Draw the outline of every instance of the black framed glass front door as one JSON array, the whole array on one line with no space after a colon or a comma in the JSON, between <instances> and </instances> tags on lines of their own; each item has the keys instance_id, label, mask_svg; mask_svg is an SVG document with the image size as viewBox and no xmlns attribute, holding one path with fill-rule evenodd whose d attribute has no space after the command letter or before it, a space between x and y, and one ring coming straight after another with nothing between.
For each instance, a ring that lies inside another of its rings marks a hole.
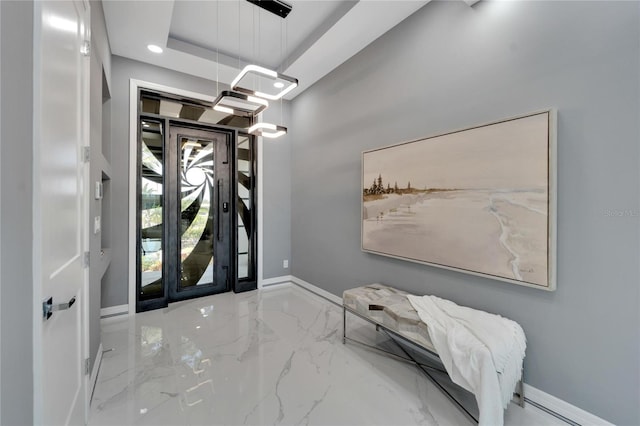
<instances>
[{"instance_id":1,"label":"black framed glass front door","mask_svg":"<svg viewBox=\"0 0 640 426\"><path fill-rule=\"evenodd\" d=\"M227 291L242 292L257 289L257 153L256 138L246 133L253 120L251 116L241 116L214 110L210 102L144 89L138 89L137 214L136 236L137 240L137 293L136 308L138 312L167 306L170 302Z\"/></svg>"},{"instance_id":2,"label":"black framed glass front door","mask_svg":"<svg viewBox=\"0 0 640 426\"><path fill-rule=\"evenodd\" d=\"M236 206L231 202L236 200L237 189L233 177L236 172L235 149L237 132L229 128L199 127L175 120L141 116L138 155L138 249L137 312L168 306L171 302L229 291L236 278L236 222Z\"/></svg>"},{"instance_id":3,"label":"black framed glass front door","mask_svg":"<svg viewBox=\"0 0 640 426\"><path fill-rule=\"evenodd\" d=\"M175 210L179 210L175 246L178 258L176 271L177 277L173 285L169 286L169 301L174 301L222 292L230 290L231 256L232 250L230 201L232 188L230 182L232 163L230 159L232 142L230 132L216 132L171 126L170 131L170 138L177 151L177 168L175 200Z\"/></svg>"}]
</instances>

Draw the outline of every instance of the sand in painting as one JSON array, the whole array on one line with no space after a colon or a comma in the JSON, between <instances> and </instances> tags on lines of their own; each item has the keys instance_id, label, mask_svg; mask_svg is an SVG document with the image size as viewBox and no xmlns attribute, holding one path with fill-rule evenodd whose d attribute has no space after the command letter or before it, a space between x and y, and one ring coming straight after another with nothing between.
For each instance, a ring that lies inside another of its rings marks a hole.
<instances>
[{"instance_id":1,"label":"sand in painting","mask_svg":"<svg viewBox=\"0 0 640 426\"><path fill-rule=\"evenodd\" d=\"M362 248L369 251L547 287L550 283L548 271L549 257L549 113L543 112L519 118L374 150L363 153L362 198Z\"/></svg>"},{"instance_id":2,"label":"sand in painting","mask_svg":"<svg viewBox=\"0 0 640 426\"><path fill-rule=\"evenodd\" d=\"M543 209L546 198L546 191L522 191L461 190L427 194L412 203L402 203L385 211L374 210L376 214L363 220L363 245L365 249L406 258L449 266L542 285L546 283L546 237L538 231L546 225L546 213Z\"/></svg>"}]
</instances>

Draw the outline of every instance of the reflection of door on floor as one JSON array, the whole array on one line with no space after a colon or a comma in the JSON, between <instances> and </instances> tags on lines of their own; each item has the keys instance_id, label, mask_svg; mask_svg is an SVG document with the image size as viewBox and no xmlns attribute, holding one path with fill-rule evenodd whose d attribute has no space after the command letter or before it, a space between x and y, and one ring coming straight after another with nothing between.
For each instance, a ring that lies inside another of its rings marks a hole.
<instances>
[{"instance_id":1,"label":"reflection of door on floor","mask_svg":"<svg viewBox=\"0 0 640 426\"><path fill-rule=\"evenodd\" d=\"M170 302L228 291L235 272L233 255L235 240L231 231L235 208L231 202L235 197L231 178L234 167L233 154L235 132L225 129L210 129L206 130L184 127L176 122L144 118L140 120L141 134L139 151L138 210L139 218L138 247L138 311L165 306Z\"/></svg>"}]
</instances>

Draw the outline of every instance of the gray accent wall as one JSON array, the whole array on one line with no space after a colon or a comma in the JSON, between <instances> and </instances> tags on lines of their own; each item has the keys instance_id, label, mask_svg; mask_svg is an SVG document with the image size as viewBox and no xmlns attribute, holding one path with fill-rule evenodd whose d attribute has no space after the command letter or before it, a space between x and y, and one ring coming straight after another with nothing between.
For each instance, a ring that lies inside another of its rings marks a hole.
<instances>
[{"instance_id":1,"label":"gray accent wall","mask_svg":"<svg viewBox=\"0 0 640 426\"><path fill-rule=\"evenodd\" d=\"M215 81L200 78L117 56L112 56L111 142L111 162L113 173L111 181L111 203L112 213L111 232L112 262L103 280L102 293L102 307L111 307L128 303L128 222L129 208L128 204L129 166L129 95L130 79L135 79L212 96L216 96L216 85ZM265 231L265 249L274 255L265 255L265 278L282 275L282 257L290 258L290 226L287 218L290 203L289 184L289 146L279 140L274 144L265 144L263 153L265 161L269 159L270 165L264 167L264 200L270 200L265 204L263 214L265 227L269 227L269 232ZM279 269L271 263L279 261ZM226 86L220 85L220 91Z\"/></svg>"},{"instance_id":2,"label":"gray accent wall","mask_svg":"<svg viewBox=\"0 0 640 426\"><path fill-rule=\"evenodd\" d=\"M481 2L470 8L462 2L431 2L297 97L292 104L291 234L292 274L338 296L349 288L379 281L418 294L435 294L461 304L510 317L523 325L528 341L525 376L526 383L616 424L640 424L639 256L640 224L639 127L640 105L640 2ZM553 293L455 272L365 253L360 250L361 151L498 120L550 107L558 108L558 285Z\"/></svg>"},{"instance_id":3,"label":"gray accent wall","mask_svg":"<svg viewBox=\"0 0 640 426\"><path fill-rule=\"evenodd\" d=\"M263 275L264 279L279 277L290 274L290 263L288 268L283 268L283 260L291 260L291 204L291 136L288 134L275 139L262 138L262 144L258 149L263 149L263 206L264 214L262 223L263 235ZM284 126L290 128L290 107L289 102L272 101L269 108L264 111L262 120L271 123Z\"/></svg>"},{"instance_id":4,"label":"gray accent wall","mask_svg":"<svg viewBox=\"0 0 640 426\"><path fill-rule=\"evenodd\" d=\"M32 216L33 92L33 2L21 1L0 1L0 66L1 84L0 113L2 124L0 139L0 175L2 214L0 225L1 231L1 290L0 324L2 339L0 373L2 380L0 384L0 425L33 425L33 316L34 312L32 266L32 251L33 247Z\"/></svg>"}]
</instances>

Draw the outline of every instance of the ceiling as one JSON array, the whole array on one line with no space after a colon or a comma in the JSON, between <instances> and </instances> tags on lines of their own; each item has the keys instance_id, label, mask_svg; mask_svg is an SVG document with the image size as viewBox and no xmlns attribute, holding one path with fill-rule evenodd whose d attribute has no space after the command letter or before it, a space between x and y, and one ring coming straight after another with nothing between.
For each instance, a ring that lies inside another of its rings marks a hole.
<instances>
[{"instance_id":1,"label":"ceiling","mask_svg":"<svg viewBox=\"0 0 640 426\"><path fill-rule=\"evenodd\" d=\"M287 95L287 99L293 98L403 20L426 4L430 0L287 0L293 7L287 18L283 19L244 0L195 1L188 0L102 0L111 50L113 54L152 64L196 76L219 81L229 84L245 65L252 63L267 67L299 79L299 86ZM155 44L165 49L162 54L154 54L147 49L148 44Z\"/></svg>"}]
</instances>

